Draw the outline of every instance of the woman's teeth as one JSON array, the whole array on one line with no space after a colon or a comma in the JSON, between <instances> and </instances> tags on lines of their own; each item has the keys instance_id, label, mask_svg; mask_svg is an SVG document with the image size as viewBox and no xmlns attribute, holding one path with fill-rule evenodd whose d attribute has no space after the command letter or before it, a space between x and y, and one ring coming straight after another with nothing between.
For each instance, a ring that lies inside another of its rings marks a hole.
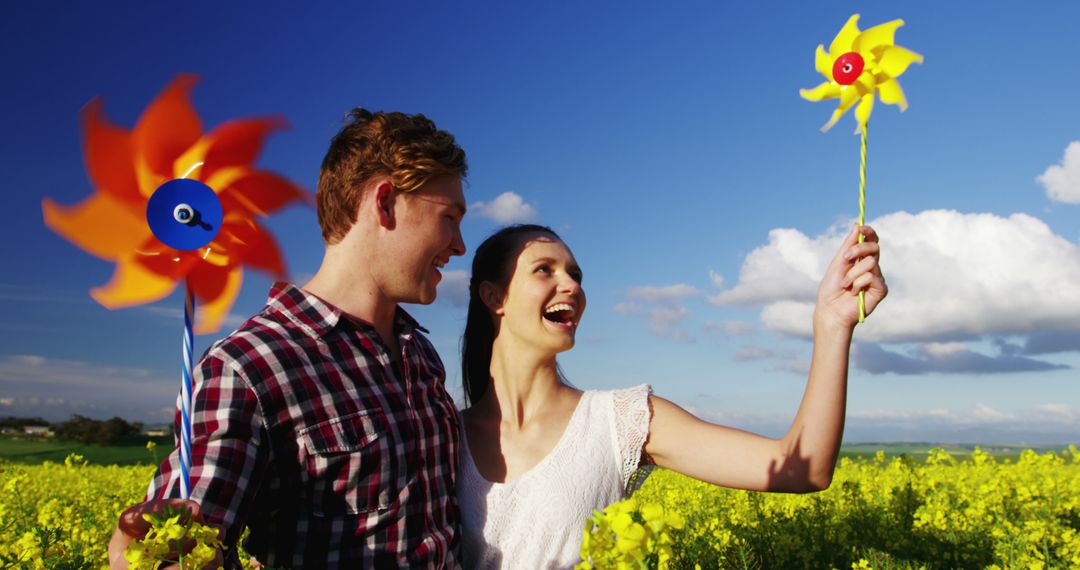
<instances>
[{"instance_id":1,"label":"woman's teeth","mask_svg":"<svg viewBox=\"0 0 1080 570\"><path fill-rule=\"evenodd\" d=\"M544 317L552 321L560 323L570 323L575 315L575 311L574 307L566 303L558 303L545 309L544 313Z\"/></svg>"}]
</instances>

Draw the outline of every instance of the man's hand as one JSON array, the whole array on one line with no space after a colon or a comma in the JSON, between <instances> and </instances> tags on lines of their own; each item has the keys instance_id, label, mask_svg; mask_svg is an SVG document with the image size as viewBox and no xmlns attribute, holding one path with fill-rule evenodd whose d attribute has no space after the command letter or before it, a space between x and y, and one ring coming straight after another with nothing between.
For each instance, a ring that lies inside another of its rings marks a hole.
<instances>
[{"instance_id":1,"label":"man's hand","mask_svg":"<svg viewBox=\"0 0 1080 570\"><path fill-rule=\"evenodd\" d=\"M118 524L108 545L108 556L110 564L110 570L127 570L129 566L124 554L132 540L142 539L150 529L150 524L143 515L160 513L170 506L177 508L184 508L190 511L194 521L202 523L203 521L199 504L191 500L179 499L163 499L143 502L130 507L121 513ZM175 565L162 567L164 569L179 568ZM214 567L221 565L220 555Z\"/></svg>"}]
</instances>

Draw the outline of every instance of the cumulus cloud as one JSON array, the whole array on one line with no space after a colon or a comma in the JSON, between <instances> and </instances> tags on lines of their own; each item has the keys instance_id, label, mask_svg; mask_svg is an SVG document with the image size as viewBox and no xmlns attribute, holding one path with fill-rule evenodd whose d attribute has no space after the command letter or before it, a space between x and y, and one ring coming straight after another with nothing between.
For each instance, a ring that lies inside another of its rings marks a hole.
<instances>
[{"instance_id":1,"label":"cumulus cloud","mask_svg":"<svg viewBox=\"0 0 1080 570\"><path fill-rule=\"evenodd\" d=\"M682 303L687 299L702 295L701 291L692 286L683 283L663 286L641 286L629 287L625 296L631 301L618 303L613 310L621 314L642 315L650 332L654 335L675 340L690 340L689 335L679 326L691 313Z\"/></svg>"},{"instance_id":2,"label":"cumulus cloud","mask_svg":"<svg viewBox=\"0 0 1080 570\"><path fill-rule=\"evenodd\" d=\"M643 301L651 303L662 303L666 304L675 303L687 298L696 296L702 294L699 290L689 285L681 284L675 284L666 286L645 286L631 287L627 292L627 298L632 300Z\"/></svg>"},{"instance_id":3,"label":"cumulus cloud","mask_svg":"<svg viewBox=\"0 0 1080 570\"><path fill-rule=\"evenodd\" d=\"M440 302L448 303L455 307L467 307L469 299L469 285L470 277L467 271L459 269L457 270L442 271L442 278L438 286L438 298Z\"/></svg>"},{"instance_id":4,"label":"cumulus cloud","mask_svg":"<svg viewBox=\"0 0 1080 570\"><path fill-rule=\"evenodd\" d=\"M1068 145L1061 163L1048 167L1044 173L1035 179L1046 188L1047 196L1053 200L1066 203L1080 204L1080 141L1074 141Z\"/></svg>"},{"instance_id":5,"label":"cumulus cloud","mask_svg":"<svg viewBox=\"0 0 1080 570\"><path fill-rule=\"evenodd\" d=\"M724 337L746 335L754 332L755 328L753 324L745 321L737 320L726 320L721 323L717 323L713 321L707 320L702 325L703 332L709 336Z\"/></svg>"},{"instance_id":6,"label":"cumulus cloud","mask_svg":"<svg viewBox=\"0 0 1080 570\"><path fill-rule=\"evenodd\" d=\"M773 358L776 354L774 350L768 348L756 346L749 346L741 349L736 353L734 357L737 362L743 362Z\"/></svg>"},{"instance_id":7,"label":"cumulus cloud","mask_svg":"<svg viewBox=\"0 0 1080 570\"><path fill-rule=\"evenodd\" d=\"M718 305L731 304L750 306L790 299L801 300L814 300L817 284L843 235L835 228L823 236L811 238L794 229L775 229L769 232L769 243L752 251L745 260L740 270L739 282L733 287L709 298L711 302Z\"/></svg>"},{"instance_id":8,"label":"cumulus cloud","mask_svg":"<svg viewBox=\"0 0 1080 570\"><path fill-rule=\"evenodd\" d=\"M537 212L534 207L526 203L521 196L513 192L504 192L490 202L478 202L470 206L470 212L474 212L483 217L491 219L500 224L509 224L531 222L537 218Z\"/></svg>"},{"instance_id":9,"label":"cumulus cloud","mask_svg":"<svg viewBox=\"0 0 1080 570\"><path fill-rule=\"evenodd\" d=\"M14 355L0 357L0 402L4 413L29 416L39 416L52 420L66 419L73 413L99 417L121 416L134 421L153 422L168 421L172 416L161 412L162 405L175 401L179 387L175 378L144 369L112 366L86 362L52 359L36 355Z\"/></svg>"},{"instance_id":10,"label":"cumulus cloud","mask_svg":"<svg viewBox=\"0 0 1080 570\"><path fill-rule=\"evenodd\" d=\"M988 355L971 350L965 343L928 343L915 346L909 349L907 354L887 350L878 345L860 343L854 347L852 358L856 367L875 374L890 373L902 375L915 375L932 373L955 374L984 374L1056 370L1069 368L1068 366L1046 362L1013 354L1003 353Z\"/></svg>"},{"instance_id":11,"label":"cumulus cloud","mask_svg":"<svg viewBox=\"0 0 1080 570\"><path fill-rule=\"evenodd\" d=\"M1005 217L995 215L936 210L913 214L900 211L872 221L883 241L882 265L890 287L890 297L858 331L859 340L886 342L925 342L972 339L987 335L1025 335L1042 331L1080 331L1080 287L1063 286L1080 282L1080 246L1054 234L1043 221L1023 213ZM816 286L849 227L843 224L812 238L792 229L772 230L768 243L752 251L744 261L737 284L709 298L712 303L762 306L761 321L769 330L809 339Z\"/></svg>"},{"instance_id":12,"label":"cumulus cloud","mask_svg":"<svg viewBox=\"0 0 1080 570\"><path fill-rule=\"evenodd\" d=\"M689 315L689 310L680 305L661 305L650 308L647 314L647 321L650 332L658 336L671 338L675 340L682 340L688 338L684 330L675 327Z\"/></svg>"}]
</instances>

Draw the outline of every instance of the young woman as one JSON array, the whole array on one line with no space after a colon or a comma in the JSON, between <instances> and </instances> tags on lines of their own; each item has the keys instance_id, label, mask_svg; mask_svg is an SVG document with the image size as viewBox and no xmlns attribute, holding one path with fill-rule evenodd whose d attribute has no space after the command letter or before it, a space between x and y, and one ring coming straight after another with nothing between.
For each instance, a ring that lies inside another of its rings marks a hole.
<instances>
[{"instance_id":1,"label":"young woman","mask_svg":"<svg viewBox=\"0 0 1080 570\"><path fill-rule=\"evenodd\" d=\"M468 315L462 346L463 383L470 407L462 412L464 434L456 492L462 513L464 563L469 568L570 568L578 561L583 526L590 513L620 499L629 477L642 459L716 485L760 491L811 492L829 487L843 431L849 347L857 317L858 291L864 291L867 315L887 293L878 263L877 234L867 225L850 232L823 277L813 318L814 342L811 370L802 402L788 433L777 440L702 421L671 402L652 395L649 386L610 391L581 391L566 383L555 357L574 346L576 330L586 306L581 269L568 248L550 228L529 225L507 227L493 235L477 249L472 269ZM866 242L856 242L860 232Z\"/></svg>"}]
</instances>

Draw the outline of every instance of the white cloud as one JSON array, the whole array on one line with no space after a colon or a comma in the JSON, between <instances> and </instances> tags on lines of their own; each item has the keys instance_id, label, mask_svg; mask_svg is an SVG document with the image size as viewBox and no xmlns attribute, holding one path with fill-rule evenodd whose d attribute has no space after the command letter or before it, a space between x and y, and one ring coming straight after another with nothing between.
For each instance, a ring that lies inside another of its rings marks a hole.
<instances>
[{"instance_id":1,"label":"white cloud","mask_svg":"<svg viewBox=\"0 0 1080 570\"><path fill-rule=\"evenodd\" d=\"M442 302L448 303L455 307L467 307L469 300L469 288L470 276L466 270L459 269L457 270L450 270L442 272L442 278L438 286L438 299Z\"/></svg>"},{"instance_id":2,"label":"white cloud","mask_svg":"<svg viewBox=\"0 0 1080 570\"><path fill-rule=\"evenodd\" d=\"M849 410L847 416L852 419L873 420L887 422L905 421L914 422L925 420L930 420L952 424L992 423L1015 422L1021 417L1015 413L1003 412L982 403L976 403L973 408L964 410L937 408L926 410L909 411L878 408Z\"/></svg>"},{"instance_id":3,"label":"white cloud","mask_svg":"<svg viewBox=\"0 0 1080 570\"><path fill-rule=\"evenodd\" d=\"M775 352L771 349L763 347L753 346L741 348L735 355L734 358L737 362L742 362L765 359L771 358L775 356Z\"/></svg>"},{"instance_id":4,"label":"white cloud","mask_svg":"<svg viewBox=\"0 0 1080 570\"><path fill-rule=\"evenodd\" d=\"M617 304L614 311L624 314L641 314L652 334L674 340L692 340L686 332L678 326L691 312L681 303L686 299L702 295L701 291L692 286L683 283L663 286L638 286L627 289L626 296L630 301Z\"/></svg>"},{"instance_id":5,"label":"white cloud","mask_svg":"<svg viewBox=\"0 0 1080 570\"><path fill-rule=\"evenodd\" d=\"M945 210L932 210L914 214L901 212L885 215L872 222L882 239L881 263L890 288L889 297L857 331L858 340L888 342L931 342L982 336L1080 330L1080 288L1066 285L1080 283L1080 246L1054 234L1043 221L1023 213L1005 217L989 214L969 214ZM763 305L761 320L767 329L808 339L816 287L848 227L838 226L812 238L790 228L771 231L769 243L752 251L745 259L737 285L710 298L716 304Z\"/></svg>"},{"instance_id":6,"label":"white cloud","mask_svg":"<svg viewBox=\"0 0 1080 570\"><path fill-rule=\"evenodd\" d=\"M940 443L967 444L996 444L1055 445L1075 443L1080 424L1080 406L1050 403L1012 410L1003 410L978 402L967 408L936 408L916 410L906 410L884 407L848 407L843 443L868 442L925 442L928 450ZM699 394L693 404L684 406L691 413L706 420L774 437L782 436L792 421L795 414L755 414L724 404L725 398Z\"/></svg>"},{"instance_id":7,"label":"white cloud","mask_svg":"<svg viewBox=\"0 0 1080 570\"><path fill-rule=\"evenodd\" d=\"M755 249L748 255L740 270L739 282L731 289L721 292L709 299L715 304L755 305L788 299L803 300L813 300L817 289L817 284L843 235L837 228L813 240L795 229L775 229L769 232L769 244Z\"/></svg>"},{"instance_id":8,"label":"white cloud","mask_svg":"<svg viewBox=\"0 0 1080 570\"><path fill-rule=\"evenodd\" d=\"M892 373L903 375L914 375L931 373L950 374L988 374L1069 369L1064 365L1051 363L1001 351L993 356L969 349L965 343L929 343L909 347L903 352L887 350L876 344L868 343L859 343L854 346L852 359L856 367L875 374Z\"/></svg>"},{"instance_id":9,"label":"white cloud","mask_svg":"<svg viewBox=\"0 0 1080 570\"><path fill-rule=\"evenodd\" d=\"M1049 166L1044 173L1035 179L1046 188L1048 198L1056 201L1075 204L1080 204L1080 141L1075 141L1070 143L1066 149L1061 164Z\"/></svg>"},{"instance_id":10,"label":"white cloud","mask_svg":"<svg viewBox=\"0 0 1080 570\"><path fill-rule=\"evenodd\" d=\"M1080 427L1080 406L1055 403L1047 403L1013 411L1003 411L981 402L977 402L971 408L965 409L938 408L912 411L881 408L851 409L847 414L848 418L862 420L872 420L882 422L909 422L914 423L929 421L957 426L979 424L1012 424L1016 426L1029 425L1072 425Z\"/></svg>"},{"instance_id":11,"label":"white cloud","mask_svg":"<svg viewBox=\"0 0 1080 570\"><path fill-rule=\"evenodd\" d=\"M527 204L521 196L513 192L504 192L490 202L478 202L470 206L470 212L475 212L500 224L508 224L529 222L536 219L537 213L534 207Z\"/></svg>"},{"instance_id":12,"label":"white cloud","mask_svg":"<svg viewBox=\"0 0 1080 570\"><path fill-rule=\"evenodd\" d=\"M707 320L702 325L703 333L709 336L718 337L727 337L745 335L755 332L755 328L753 324L745 321L737 320L726 320L721 323Z\"/></svg>"},{"instance_id":13,"label":"white cloud","mask_svg":"<svg viewBox=\"0 0 1080 570\"><path fill-rule=\"evenodd\" d=\"M631 287L627 292L627 298L632 300L643 301L653 303L662 303L667 304L676 303L684 299L700 295L700 291L694 287L684 284L676 284L665 286L645 286Z\"/></svg>"},{"instance_id":14,"label":"white cloud","mask_svg":"<svg viewBox=\"0 0 1080 570\"><path fill-rule=\"evenodd\" d=\"M941 408L929 410L911 411L888 409L849 409L844 441L903 441L978 444L1018 444L1025 445L1040 444L1060 445L1075 442L1075 435L1080 427L1080 407L1049 404L1014 410L1000 410L983 403L976 403L973 407L965 409Z\"/></svg>"},{"instance_id":15,"label":"white cloud","mask_svg":"<svg viewBox=\"0 0 1080 570\"><path fill-rule=\"evenodd\" d=\"M1047 421L1054 421L1069 424L1080 424L1080 406L1071 406L1066 404L1054 403L1047 403L1035 407L1035 411Z\"/></svg>"},{"instance_id":16,"label":"white cloud","mask_svg":"<svg viewBox=\"0 0 1080 570\"><path fill-rule=\"evenodd\" d=\"M945 343L925 343L921 348L928 356L939 358L945 358L968 352L968 347L967 343L959 342L949 342Z\"/></svg>"},{"instance_id":17,"label":"white cloud","mask_svg":"<svg viewBox=\"0 0 1080 570\"><path fill-rule=\"evenodd\" d=\"M65 419L73 413L105 417L119 415L134 421L164 421L170 418L158 412L162 406L175 402L180 383L171 375L167 377L146 369L112 366L95 363L45 358L37 355L10 355L0 357L0 400L10 413L26 416L38 415L53 420Z\"/></svg>"},{"instance_id":18,"label":"white cloud","mask_svg":"<svg viewBox=\"0 0 1080 570\"><path fill-rule=\"evenodd\" d=\"M678 305L660 305L652 308L648 311L647 320L650 331L657 336L669 337L680 341L686 337L685 332L679 329L674 329L674 327L689 315L689 310L682 306Z\"/></svg>"}]
</instances>

